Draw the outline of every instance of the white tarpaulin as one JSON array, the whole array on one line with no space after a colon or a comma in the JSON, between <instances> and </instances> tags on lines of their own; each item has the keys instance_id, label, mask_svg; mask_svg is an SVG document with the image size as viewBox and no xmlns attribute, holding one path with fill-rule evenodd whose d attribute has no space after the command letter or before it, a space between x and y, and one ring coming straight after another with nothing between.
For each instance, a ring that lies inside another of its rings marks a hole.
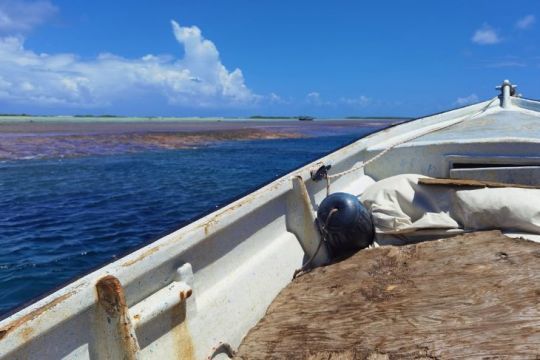
<instances>
[{"instance_id":1,"label":"white tarpaulin","mask_svg":"<svg viewBox=\"0 0 540 360\"><path fill-rule=\"evenodd\" d=\"M476 230L499 229L503 231L525 232L535 234L540 234L540 189L531 189L507 187L503 188L468 188L445 185L432 185L418 184L418 178L427 178L423 175L405 174L383 179L368 187L360 197L365 206L372 212L374 222L377 232L386 234L405 233L427 229L453 229Z\"/></svg>"}]
</instances>

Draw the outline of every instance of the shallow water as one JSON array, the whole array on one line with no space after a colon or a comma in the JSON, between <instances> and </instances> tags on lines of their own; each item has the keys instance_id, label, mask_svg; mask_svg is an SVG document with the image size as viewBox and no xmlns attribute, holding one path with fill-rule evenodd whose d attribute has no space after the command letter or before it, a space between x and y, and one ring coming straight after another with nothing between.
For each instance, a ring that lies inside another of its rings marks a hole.
<instances>
[{"instance_id":1,"label":"shallow water","mask_svg":"<svg viewBox=\"0 0 540 360\"><path fill-rule=\"evenodd\" d=\"M233 198L256 188L304 164L381 127L346 126L312 133L307 138L221 142L195 149L165 150L124 154L31 160L5 160L0 162L0 274L0 315L5 313L41 294L106 263L139 246L186 224L191 219L227 203Z\"/></svg>"},{"instance_id":2,"label":"shallow water","mask_svg":"<svg viewBox=\"0 0 540 360\"><path fill-rule=\"evenodd\" d=\"M98 155L112 155L163 150L192 148L215 143L219 141L273 139L294 138L335 134L342 134L356 128L370 126L383 126L388 124L389 120L323 120L315 121L275 120L246 120L238 119L223 121L213 121L209 120L199 121L188 120L178 121L136 121L132 122L78 121L67 121L74 118L66 118L61 121L54 117L46 121L8 121L0 117L0 160L63 158Z\"/></svg>"}]
</instances>

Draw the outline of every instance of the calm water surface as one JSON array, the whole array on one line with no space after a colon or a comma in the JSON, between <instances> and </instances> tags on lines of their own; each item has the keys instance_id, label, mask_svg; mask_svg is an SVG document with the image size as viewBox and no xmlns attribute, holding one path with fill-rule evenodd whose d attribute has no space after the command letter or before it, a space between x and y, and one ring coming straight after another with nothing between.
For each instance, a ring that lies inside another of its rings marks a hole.
<instances>
[{"instance_id":1,"label":"calm water surface","mask_svg":"<svg viewBox=\"0 0 540 360\"><path fill-rule=\"evenodd\" d=\"M100 156L63 159L13 160L0 162L0 293L0 314L4 314L40 295L100 266L143 244L180 227L194 217L225 204L231 199L274 179L300 166L379 128L375 127L356 127L313 134L309 138L226 142L194 149L160 151L121 155Z\"/></svg>"}]
</instances>

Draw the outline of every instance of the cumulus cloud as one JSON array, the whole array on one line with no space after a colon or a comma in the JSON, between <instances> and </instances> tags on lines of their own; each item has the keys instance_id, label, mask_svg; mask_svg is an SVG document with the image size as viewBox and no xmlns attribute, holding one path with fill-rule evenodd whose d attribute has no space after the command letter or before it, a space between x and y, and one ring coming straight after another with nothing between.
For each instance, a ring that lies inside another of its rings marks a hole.
<instances>
[{"instance_id":1,"label":"cumulus cloud","mask_svg":"<svg viewBox=\"0 0 540 360\"><path fill-rule=\"evenodd\" d=\"M307 94L306 97L307 102L313 104L320 105L322 102L321 98L320 93L314 91Z\"/></svg>"},{"instance_id":2,"label":"cumulus cloud","mask_svg":"<svg viewBox=\"0 0 540 360\"><path fill-rule=\"evenodd\" d=\"M535 22L536 20L534 15L530 14L529 14L520 19L516 22L516 27L520 29L527 29L531 27Z\"/></svg>"},{"instance_id":3,"label":"cumulus cloud","mask_svg":"<svg viewBox=\"0 0 540 360\"><path fill-rule=\"evenodd\" d=\"M292 100L289 98L284 98L281 96L273 92L270 93L270 94L264 97L261 97L261 100L264 100L266 103L271 104L276 104L287 105L292 103Z\"/></svg>"},{"instance_id":4,"label":"cumulus cloud","mask_svg":"<svg viewBox=\"0 0 540 360\"><path fill-rule=\"evenodd\" d=\"M316 91L311 91L313 92L308 93L305 98L305 102L309 105L321 107L335 107L337 104L337 102L333 100L329 100L322 97L320 93Z\"/></svg>"},{"instance_id":5,"label":"cumulus cloud","mask_svg":"<svg viewBox=\"0 0 540 360\"><path fill-rule=\"evenodd\" d=\"M366 96L362 95L357 97L351 98L341 98L340 101L342 103L348 105L360 107L366 107L372 104L374 100Z\"/></svg>"},{"instance_id":6,"label":"cumulus cloud","mask_svg":"<svg viewBox=\"0 0 540 360\"><path fill-rule=\"evenodd\" d=\"M36 26L48 20L57 12L57 8L48 1L33 1L33 2L18 0L0 0L0 35L13 34L24 34L26 33Z\"/></svg>"},{"instance_id":7,"label":"cumulus cloud","mask_svg":"<svg viewBox=\"0 0 540 360\"><path fill-rule=\"evenodd\" d=\"M498 34L493 28L486 24L484 24L481 28L476 31L471 39L475 43L482 45L490 45L499 43L501 40Z\"/></svg>"},{"instance_id":8,"label":"cumulus cloud","mask_svg":"<svg viewBox=\"0 0 540 360\"><path fill-rule=\"evenodd\" d=\"M117 101L138 97L143 98L148 95L159 95L166 98L169 103L191 107L213 107L244 106L256 103L261 97L255 94L247 87L241 69L229 71L221 62L218 50L213 42L204 38L199 28L195 26L183 27L171 20L173 33L178 43L184 47L184 56L181 60L168 56L147 55L141 58L131 59L111 54L101 54L96 59L84 60L73 54L39 54L25 48L23 36L5 36L0 39L0 100L21 103L62 106L91 107L100 107L112 105Z\"/></svg>"},{"instance_id":9,"label":"cumulus cloud","mask_svg":"<svg viewBox=\"0 0 540 360\"><path fill-rule=\"evenodd\" d=\"M479 101L479 97L475 94L474 93L470 95L463 97L459 97L455 102L455 104L459 106L463 106L475 103Z\"/></svg>"},{"instance_id":10,"label":"cumulus cloud","mask_svg":"<svg viewBox=\"0 0 540 360\"><path fill-rule=\"evenodd\" d=\"M329 99L323 98L319 92L314 91L307 94L305 100L306 104L324 107L332 107L343 106L353 108L362 108L376 106L381 104L380 100L375 102L373 98L363 95L352 97L343 97L335 99Z\"/></svg>"},{"instance_id":11,"label":"cumulus cloud","mask_svg":"<svg viewBox=\"0 0 540 360\"><path fill-rule=\"evenodd\" d=\"M527 67L526 63L520 61L516 61L508 60L510 61L505 61L493 62L486 65L486 67L493 68L497 68L516 67Z\"/></svg>"}]
</instances>

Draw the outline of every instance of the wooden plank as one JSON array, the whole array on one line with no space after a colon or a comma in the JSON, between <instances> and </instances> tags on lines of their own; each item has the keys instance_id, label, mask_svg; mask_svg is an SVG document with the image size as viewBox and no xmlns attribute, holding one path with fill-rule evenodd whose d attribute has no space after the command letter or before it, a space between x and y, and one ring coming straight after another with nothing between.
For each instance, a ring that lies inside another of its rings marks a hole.
<instances>
[{"instance_id":1,"label":"wooden plank","mask_svg":"<svg viewBox=\"0 0 540 360\"><path fill-rule=\"evenodd\" d=\"M248 334L239 348L238 357L244 359L369 359L420 358L424 359L489 358L539 358L540 352L540 244L525 240L508 238L497 231L476 233L400 247L388 246L364 250L341 262L315 270L296 279L281 292L269 308L266 315Z\"/></svg>"},{"instance_id":2,"label":"wooden plank","mask_svg":"<svg viewBox=\"0 0 540 360\"><path fill-rule=\"evenodd\" d=\"M525 185L519 184L513 184L497 182L489 181L484 181L469 179L461 179L439 178L419 178L418 182L419 184L428 185L456 186L471 187L493 187L497 188L504 187L525 188L532 189L538 189L538 186Z\"/></svg>"}]
</instances>

